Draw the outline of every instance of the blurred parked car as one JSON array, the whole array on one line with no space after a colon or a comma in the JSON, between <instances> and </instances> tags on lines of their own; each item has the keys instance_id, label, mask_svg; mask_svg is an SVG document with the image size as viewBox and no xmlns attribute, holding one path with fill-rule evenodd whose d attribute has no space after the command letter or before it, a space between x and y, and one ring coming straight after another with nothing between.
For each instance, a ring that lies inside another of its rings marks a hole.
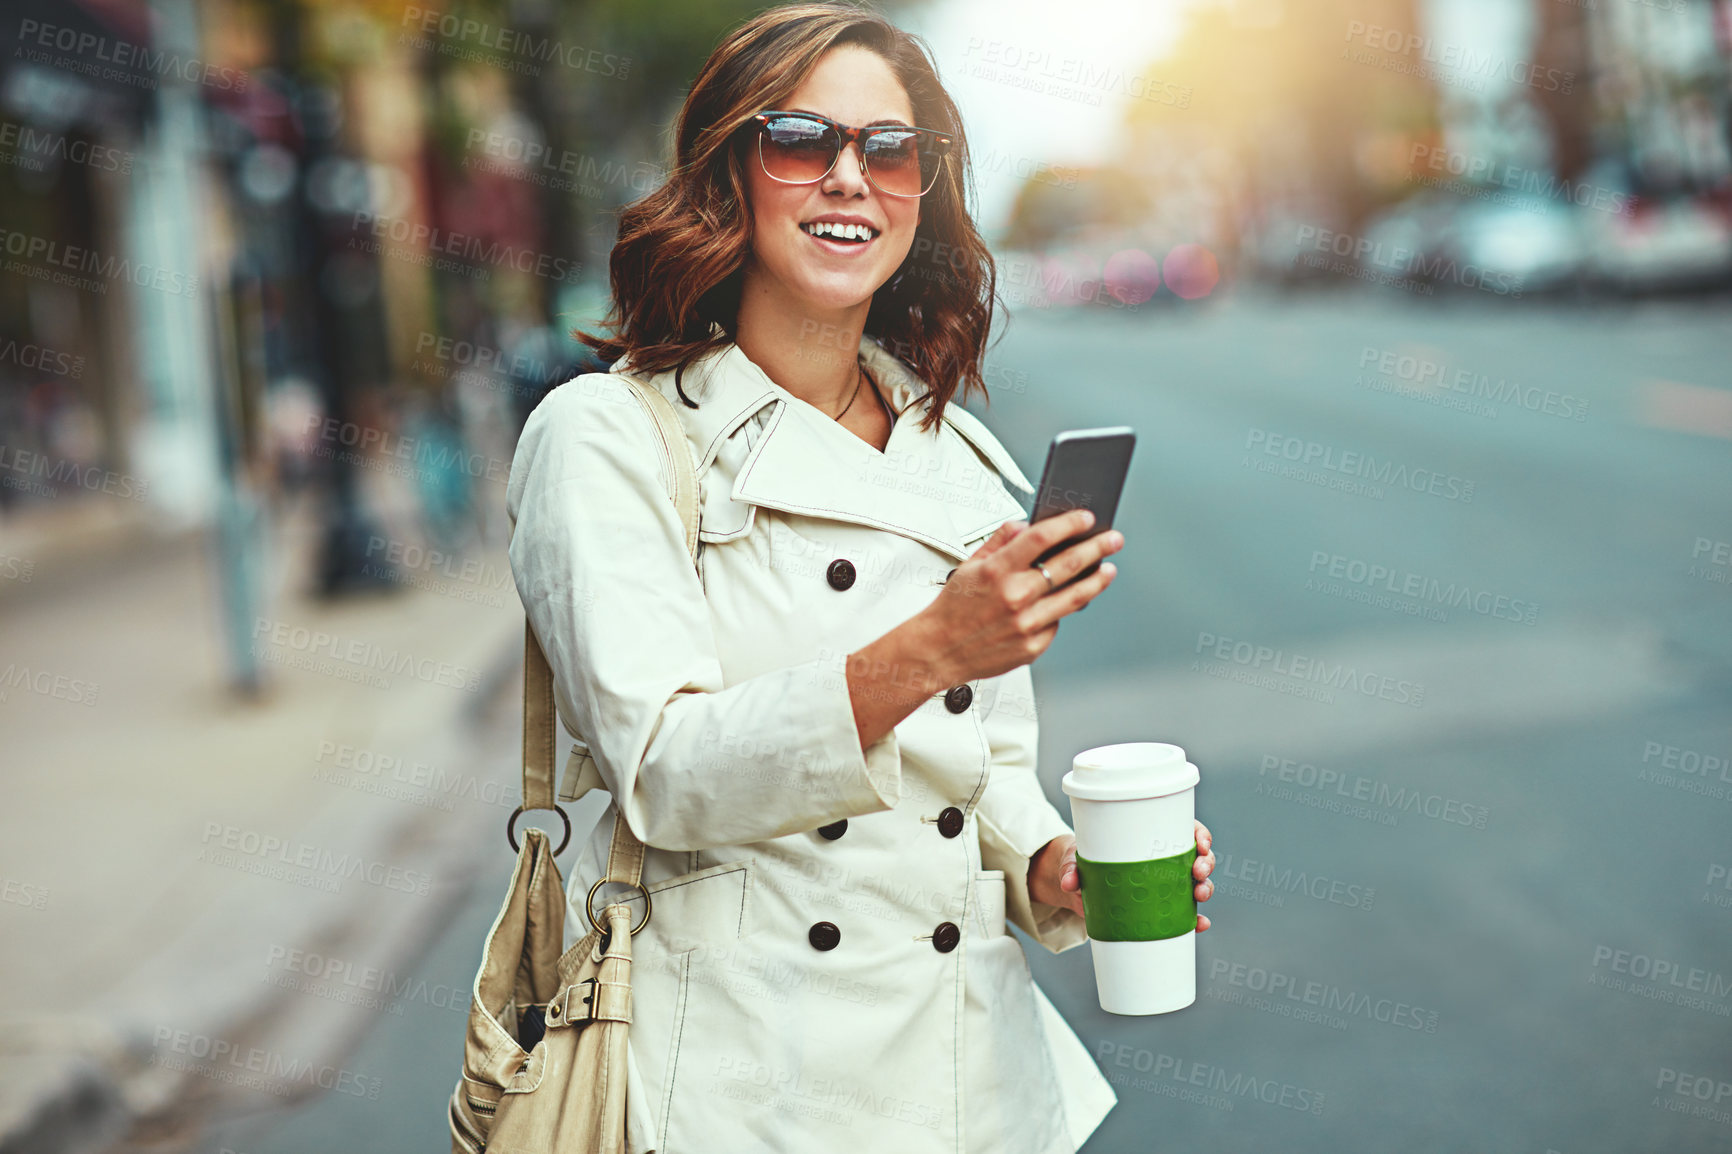
<instances>
[{"instance_id":1,"label":"blurred parked car","mask_svg":"<svg viewBox=\"0 0 1732 1154\"><path fill-rule=\"evenodd\" d=\"M1591 223L1592 247L1587 269L1595 284L1613 292L1635 293L1732 285L1732 223L1727 210L1711 201L1695 199L1664 203L1637 201L1630 216L1604 215Z\"/></svg>"},{"instance_id":2,"label":"blurred parked car","mask_svg":"<svg viewBox=\"0 0 1732 1154\"><path fill-rule=\"evenodd\" d=\"M1438 290L1474 290L1511 298L1575 287L1585 259L1581 211L1569 202L1510 192L1488 193L1487 197L1467 199L1448 193L1426 190L1372 220L1365 232L1388 272L1404 268L1412 279L1433 285ZM1413 254L1403 260L1390 254L1399 251Z\"/></svg>"}]
</instances>

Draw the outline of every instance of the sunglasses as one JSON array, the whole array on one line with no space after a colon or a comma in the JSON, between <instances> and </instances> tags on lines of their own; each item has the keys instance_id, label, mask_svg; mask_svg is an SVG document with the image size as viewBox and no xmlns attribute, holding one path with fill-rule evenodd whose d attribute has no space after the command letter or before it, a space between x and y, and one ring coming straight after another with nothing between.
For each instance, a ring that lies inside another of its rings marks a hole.
<instances>
[{"instance_id":1,"label":"sunglasses","mask_svg":"<svg viewBox=\"0 0 1732 1154\"><path fill-rule=\"evenodd\" d=\"M936 130L899 125L851 127L812 113L768 111L757 113L748 123L756 126L760 162L767 176L782 183L811 184L830 174L844 146L857 141L865 173L872 185L887 195L918 198L932 188L952 144L951 137Z\"/></svg>"}]
</instances>

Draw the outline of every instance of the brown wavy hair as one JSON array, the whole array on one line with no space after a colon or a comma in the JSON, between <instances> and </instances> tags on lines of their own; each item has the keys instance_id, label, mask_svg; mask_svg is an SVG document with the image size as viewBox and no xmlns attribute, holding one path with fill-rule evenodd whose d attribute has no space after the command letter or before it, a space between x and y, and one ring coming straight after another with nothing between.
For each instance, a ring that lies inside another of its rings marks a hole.
<instances>
[{"instance_id":1,"label":"brown wavy hair","mask_svg":"<svg viewBox=\"0 0 1732 1154\"><path fill-rule=\"evenodd\" d=\"M693 360L733 341L744 267L751 255L751 227L745 184L751 134L739 131L756 112L782 106L830 48L843 44L863 45L886 60L909 96L915 124L942 131L953 139L949 161L921 202L921 219L907 258L874 295L864 328L928 385L930 404L921 426L930 432L957 389L987 393L981 370L996 294L996 265L967 211L965 183L972 178L959 110L940 81L929 46L870 9L843 3L811 3L776 8L760 13L725 38L705 62L684 103L677 122L674 163L665 184L620 211L618 238L610 257L611 311L603 323L614 336L573 333L606 361L630 353L634 366L649 374L676 369L676 387L685 405L698 407L679 386L679 376Z\"/></svg>"}]
</instances>

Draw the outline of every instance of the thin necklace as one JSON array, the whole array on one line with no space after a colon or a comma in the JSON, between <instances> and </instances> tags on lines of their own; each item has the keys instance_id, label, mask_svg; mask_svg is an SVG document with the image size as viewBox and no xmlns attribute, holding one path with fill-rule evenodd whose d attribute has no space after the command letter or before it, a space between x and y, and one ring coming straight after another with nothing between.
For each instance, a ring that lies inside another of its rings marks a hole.
<instances>
[{"instance_id":1,"label":"thin necklace","mask_svg":"<svg viewBox=\"0 0 1732 1154\"><path fill-rule=\"evenodd\" d=\"M887 400L877 386L876 381L867 374L868 379L874 390L875 395L878 399L891 425L894 426L896 419L895 411L890 406Z\"/></svg>"},{"instance_id":2,"label":"thin necklace","mask_svg":"<svg viewBox=\"0 0 1732 1154\"><path fill-rule=\"evenodd\" d=\"M857 364L857 379L856 388L847 405L833 419L840 421L841 419L851 407L859 392L863 371Z\"/></svg>"}]
</instances>

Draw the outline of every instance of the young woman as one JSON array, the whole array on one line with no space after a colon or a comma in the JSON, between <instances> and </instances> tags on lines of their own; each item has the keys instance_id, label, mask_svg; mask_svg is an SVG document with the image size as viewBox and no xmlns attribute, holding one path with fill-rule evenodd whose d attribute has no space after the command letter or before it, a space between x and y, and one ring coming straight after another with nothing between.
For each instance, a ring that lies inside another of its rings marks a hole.
<instances>
[{"instance_id":1,"label":"young woman","mask_svg":"<svg viewBox=\"0 0 1732 1154\"><path fill-rule=\"evenodd\" d=\"M958 388L980 387L993 293L993 264L963 204L967 149L958 114L921 43L857 7L812 5L769 10L717 47L684 102L669 183L624 211L612 260L613 336L586 340L676 403L700 482L701 555L694 569L668 489L654 423L627 385L611 374L584 375L552 392L526 423L509 485L514 577L555 675L559 711L582 735L612 801L569 881L568 944L588 928L588 889L603 870L616 807L644 844L652 915L636 939L629 1095L632 1149L719 1154L825 1150L1026 1154L1074 1151L1117 1100L1086 1049L1034 984L1009 922L1055 953L1085 940L1071 833L1036 779L1036 714L1029 669L1066 617L1112 583L1113 564L1068 588L1065 580L1123 545L1117 531L1093 537L1037 567L1036 555L1090 524L1082 511L1030 525L1004 485L1033 488L981 422L951 402ZM1198 825L1197 899L1211 896L1209 831Z\"/></svg>"}]
</instances>

